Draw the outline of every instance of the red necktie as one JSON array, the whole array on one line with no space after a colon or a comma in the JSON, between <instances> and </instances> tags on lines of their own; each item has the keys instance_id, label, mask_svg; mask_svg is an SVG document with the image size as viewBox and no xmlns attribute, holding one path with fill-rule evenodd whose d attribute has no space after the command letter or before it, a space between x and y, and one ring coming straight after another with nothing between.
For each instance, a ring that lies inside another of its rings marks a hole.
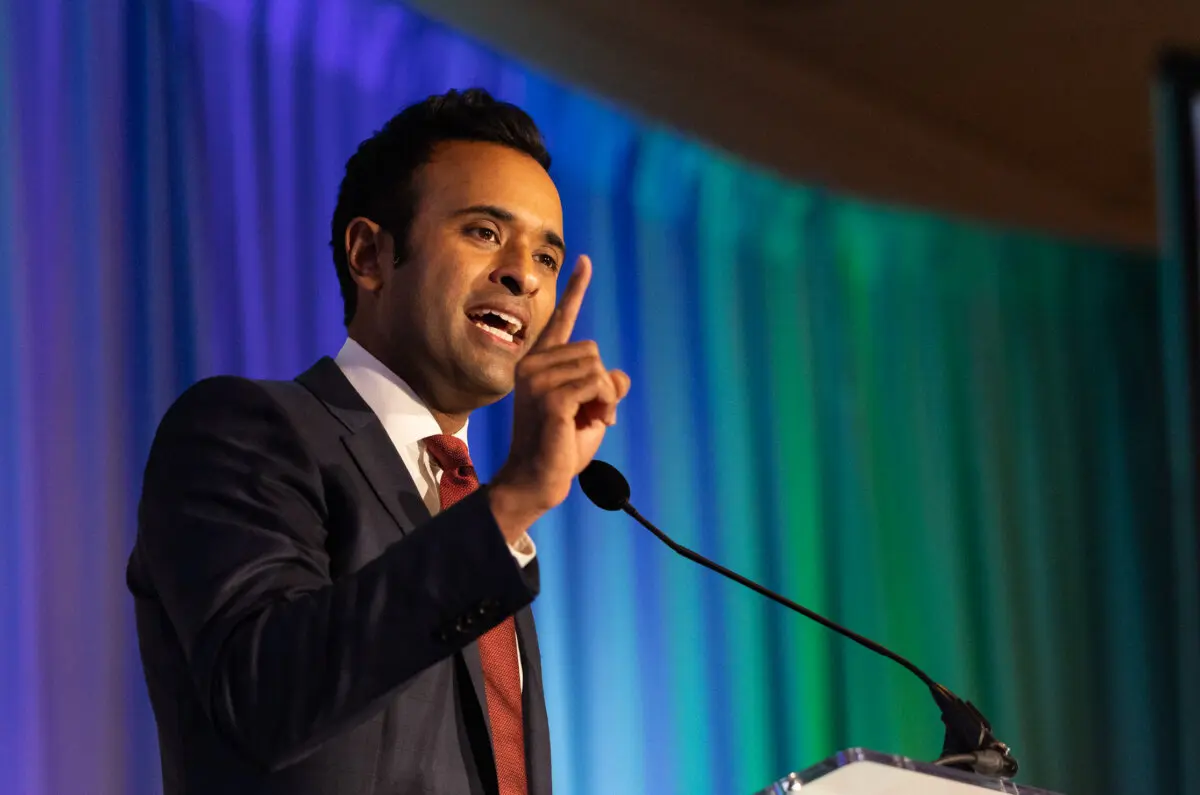
<instances>
[{"instance_id":1,"label":"red necktie","mask_svg":"<svg viewBox=\"0 0 1200 795\"><path fill-rule=\"evenodd\" d=\"M485 694L501 795L527 795L522 709L522 695L514 619L510 617L477 639L484 674ZM429 437L424 440L427 449L442 469L439 491L441 506L444 510L476 490L479 483L465 443L456 437L442 434Z\"/></svg>"}]
</instances>

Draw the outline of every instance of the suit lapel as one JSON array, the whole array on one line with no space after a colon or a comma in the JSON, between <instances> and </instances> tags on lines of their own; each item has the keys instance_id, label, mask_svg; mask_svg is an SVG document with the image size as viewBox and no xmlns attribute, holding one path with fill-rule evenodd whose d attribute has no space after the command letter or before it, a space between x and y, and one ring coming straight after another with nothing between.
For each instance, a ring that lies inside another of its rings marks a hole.
<instances>
[{"instance_id":1,"label":"suit lapel","mask_svg":"<svg viewBox=\"0 0 1200 795\"><path fill-rule=\"evenodd\" d=\"M483 718L488 730L488 737L491 737L490 717L488 712L484 679L482 667L482 661L477 642L473 641L462 649L462 653L474 692L482 709Z\"/></svg>"},{"instance_id":2,"label":"suit lapel","mask_svg":"<svg viewBox=\"0 0 1200 795\"><path fill-rule=\"evenodd\" d=\"M367 481L404 535L417 526L430 518L429 510L421 498L417 487L382 425L376 417L373 423L366 426L358 433L344 437L342 441Z\"/></svg>"},{"instance_id":3,"label":"suit lapel","mask_svg":"<svg viewBox=\"0 0 1200 795\"><path fill-rule=\"evenodd\" d=\"M404 463L380 421L332 359L325 357L296 379L319 399L324 405L349 431L341 440L365 478L404 535L430 518L429 511ZM479 703L490 739L490 720L487 710L481 658L476 642L472 642L461 651L473 690Z\"/></svg>"},{"instance_id":4,"label":"suit lapel","mask_svg":"<svg viewBox=\"0 0 1200 795\"><path fill-rule=\"evenodd\" d=\"M402 533L406 534L431 517L417 487L379 419L362 398L332 359L325 357L296 379L319 399L330 413L349 431L341 440L366 480Z\"/></svg>"},{"instance_id":5,"label":"suit lapel","mask_svg":"<svg viewBox=\"0 0 1200 795\"><path fill-rule=\"evenodd\" d=\"M528 606L518 611L515 615L516 630L519 641L519 648L524 681L527 685L532 682L540 689L541 681L540 651L538 646L532 609ZM525 693L531 692L532 688L525 687Z\"/></svg>"},{"instance_id":6,"label":"suit lapel","mask_svg":"<svg viewBox=\"0 0 1200 795\"><path fill-rule=\"evenodd\" d=\"M530 795L549 795L551 788L551 763L548 718L546 712L540 653L532 608L527 606L516 613L515 617L523 675L522 703L526 740L525 744L527 776ZM535 560L528 565L538 565Z\"/></svg>"}]
</instances>

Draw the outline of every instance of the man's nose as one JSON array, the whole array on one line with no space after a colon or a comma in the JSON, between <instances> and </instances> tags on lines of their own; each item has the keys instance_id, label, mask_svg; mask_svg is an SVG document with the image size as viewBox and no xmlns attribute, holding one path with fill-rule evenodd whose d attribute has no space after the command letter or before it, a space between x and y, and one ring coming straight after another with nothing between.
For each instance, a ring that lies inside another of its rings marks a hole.
<instances>
[{"instance_id":1,"label":"man's nose","mask_svg":"<svg viewBox=\"0 0 1200 795\"><path fill-rule=\"evenodd\" d=\"M491 275L491 281L503 285L512 295L533 295L541 285L532 251L524 245L510 244L502 253Z\"/></svg>"}]
</instances>

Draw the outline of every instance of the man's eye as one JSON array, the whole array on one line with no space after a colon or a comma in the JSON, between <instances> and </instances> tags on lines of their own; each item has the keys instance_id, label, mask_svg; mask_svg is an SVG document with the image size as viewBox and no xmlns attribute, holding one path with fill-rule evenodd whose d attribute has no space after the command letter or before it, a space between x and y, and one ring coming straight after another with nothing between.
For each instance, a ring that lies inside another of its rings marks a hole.
<instances>
[{"instance_id":1,"label":"man's eye","mask_svg":"<svg viewBox=\"0 0 1200 795\"><path fill-rule=\"evenodd\" d=\"M495 242L498 240L498 236L495 230L487 227L473 227L468 229L468 233L473 235L487 242Z\"/></svg>"},{"instance_id":2,"label":"man's eye","mask_svg":"<svg viewBox=\"0 0 1200 795\"><path fill-rule=\"evenodd\" d=\"M543 254L538 256L539 261L553 272L557 273L559 269L559 264L552 256Z\"/></svg>"}]
</instances>

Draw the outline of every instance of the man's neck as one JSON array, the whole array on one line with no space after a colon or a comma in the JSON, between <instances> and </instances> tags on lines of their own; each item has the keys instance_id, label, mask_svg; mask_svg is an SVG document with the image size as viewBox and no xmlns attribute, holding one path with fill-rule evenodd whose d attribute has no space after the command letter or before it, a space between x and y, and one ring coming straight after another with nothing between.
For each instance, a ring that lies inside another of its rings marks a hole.
<instances>
[{"instance_id":1,"label":"man's neck","mask_svg":"<svg viewBox=\"0 0 1200 795\"><path fill-rule=\"evenodd\" d=\"M391 358L382 350L382 346L374 345L371 340L351 330L349 337L406 384L429 410L444 434L452 435L458 433L466 425L470 411L447 411L440 409L431 389L419 369L408 362Z\"/></svg>"},{"instance_id":2,"label":"man's neck","mask_svg":"<svg viewBox=\"0 0 1200 795\"><path fill-rule=\"evenodd\" d=\"M431 413L434 417L438 424L444 434L453 435L458 433L466 424L469 414L449 414L430 408Z\"/></svg>"}]
</instances>

